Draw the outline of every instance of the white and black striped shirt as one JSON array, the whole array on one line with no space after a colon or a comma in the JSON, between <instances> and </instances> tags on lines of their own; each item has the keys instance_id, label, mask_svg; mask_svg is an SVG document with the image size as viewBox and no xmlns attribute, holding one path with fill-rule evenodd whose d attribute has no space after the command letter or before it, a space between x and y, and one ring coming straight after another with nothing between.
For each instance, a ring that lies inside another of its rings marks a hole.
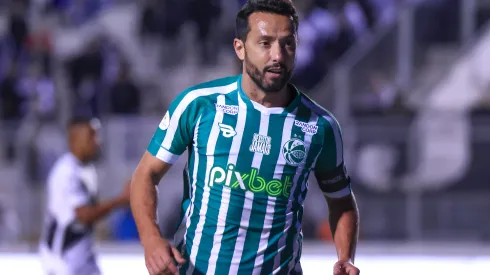
<instances>
[{"instance_id":1,"label":"white and black striped shirt","mask_svg":"<svg viewBox=\"0 0 490 275\"><path fill-rule=\"evenodd\" d=\"M47 214L44 232L41 242L42 251L54 255L73 271L85 269L90 265L95 265L95 257L93 249L93 229L91 225L84 225L77 221L75 211L78 207L86 205L95 204L98 189L96 171L94 165L86 165L82 163L71 153L66 153L57 160L52 169L49 175L47 185Z\"/></svg>"}]
</instances>

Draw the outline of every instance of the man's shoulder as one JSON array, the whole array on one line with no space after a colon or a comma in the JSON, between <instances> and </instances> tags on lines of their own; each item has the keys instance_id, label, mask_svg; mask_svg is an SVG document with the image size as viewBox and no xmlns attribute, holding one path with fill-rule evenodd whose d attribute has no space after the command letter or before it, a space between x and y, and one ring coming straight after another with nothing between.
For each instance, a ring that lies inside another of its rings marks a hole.
<instances>
[{"instance_id":1,"label":"man's shoulder","mask_svg":"<svg viewBox=\"0 0 490 275\"><path fill-rule=\"evenodd\" d=\"M239 75L235 75L237 76L230 76L222 78L215 79L210 81L203 82L199 84L189 87L189 88L185 90L189 92L195 91L204 90L216 90L217 94L223 92L220 90L225 90L230 89L234 90L238 88Z\"/></svg>"},{"instance_id":2,"label":"man's shoulder","mask_svg":"<svg viewBox=\"0 0 490 275\"><path fill-rule=\"evenodd\" d=\"M73 154L69 153L65 153L58 157L53 166L53 170L61 169L74 170L79 166L78 162Z\"/></svg>"},{"instance_id":3,"label":"man's shoulder","mask_svg":"<svg viewBox=\"0 0 490 275\"><path fill-rule=\"evenodd\" d=\"M326 109L309 97L303 93L300 92L302 105L306 108L310 110L311 112L319 117L319 122L322 123L330 124L330 125L334 124L338 124L338 123L335 117L331 112Z\"/></svg>"},{"instance_id":4,"label":"man's shoulder","mask_svg":"<svg viewBox=\"0 0 490 275\"><path fill-rule=\"evenodd\" d=\"M69 153L65 153L59 157L53 165L49 174L48 179L48 184L53 185L66 184L68 181L68 179L76 175L79 168L77 161L73 155Z\"/></svg>"},{"instance_id":5,"label":"man's shoulder","mask_svg":"<svg viewBox=\"0 0 490 275\"><path fill-rule=\"evenodd\" d=\"M201 83L190 87L185 90L178 96L182 99L187 98L205 98L203 99L209 98L213 98L217 95L222 94L226 94L238 90L238 82L239 76L228 76L230 77L221 78Z\"/></svg>"},{"instance_id":6,"label":"man's shoulder","mask_svg":"<svg viewBox=\"0 0 490 275\"><path fill-rule=\"evenodd\" d=\"M233 92L238 90L239 76L231 76L229 77L221 78L210 81L205 82L192 86L186 89L177 96L174 101L174 108L180 107L186 110L188 106L194 105L198 109L215 104L219 95L227 95ZM172 112L172 106L171 109Z\"/></svg>"}]
</instances>

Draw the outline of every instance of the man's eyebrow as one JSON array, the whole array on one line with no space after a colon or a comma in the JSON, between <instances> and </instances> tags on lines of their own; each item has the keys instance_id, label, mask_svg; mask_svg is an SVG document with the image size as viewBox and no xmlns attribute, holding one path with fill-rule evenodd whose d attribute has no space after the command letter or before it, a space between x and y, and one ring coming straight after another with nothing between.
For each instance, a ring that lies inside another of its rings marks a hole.
<instances>
[{"instance_id":1,"label":"man's eyebrow","mask_svg":"<svg viewBox=\"0 0 490 275\"><path fill-rule=\"evenodd\" d=\"M275 38L273 36L267 35L260 35L259 38L260 39L272 40Z\"/></svg>"},{"instance_id":2,"label":"man's eyebrow","mask_svg":"<svg viewBox=\"0 0 490 275\"><path fill-rule=\"evenodd\" d=\"M266 35L261 35L260 34L259 39L274 40L275 38L274 36ZM296 38L295 37L295 35L291 34L290 35L284 36L279 37L279 40L292 39Z\"/></svg>"}]
</instances>

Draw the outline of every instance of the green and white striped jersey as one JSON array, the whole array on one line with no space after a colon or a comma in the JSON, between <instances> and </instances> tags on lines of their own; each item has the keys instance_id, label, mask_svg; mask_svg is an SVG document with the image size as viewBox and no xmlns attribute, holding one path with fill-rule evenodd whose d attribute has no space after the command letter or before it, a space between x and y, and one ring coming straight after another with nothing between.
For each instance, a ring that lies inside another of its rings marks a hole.
<instances>
[{"instance_id":1,"label":"green and white striped jersey","mask_svg":"<svg viewBox=\"0 0 490 275\"><path fill-rule=\"evenodd\" d=\"M297 96L286 108L267 108L250 100L241 88L241 75L216 80L195 86L183 92L173 101L155 133L148 147L149 152L161 160L171 164L187 149L189 154L184 196L182 203L182 222L175 236L175 243L188 261L180 270L180 274L293 274L302 272L299 262L301 256L303 203L308 189L308 178L312 170L320 171L328 176L327 187L322 189L328 197L341 197L350 194L350 185L345 174L341 133L338 123L330 114L297 90Z\"/></svg>"}]
</instances>

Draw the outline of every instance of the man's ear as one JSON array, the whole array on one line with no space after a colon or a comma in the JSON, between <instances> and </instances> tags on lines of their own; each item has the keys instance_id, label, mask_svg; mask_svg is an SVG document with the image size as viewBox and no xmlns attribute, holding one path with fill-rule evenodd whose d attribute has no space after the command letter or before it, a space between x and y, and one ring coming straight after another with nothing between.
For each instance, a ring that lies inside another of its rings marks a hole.
<instances>
[{"instance_id":1,"label":"man's ear","mask_svg":"<svg viewBox=\"0 0 490 275\"><path fill-rule=\"evenodd\" d=\"M235 38L233 44L237 57L242 61L244 61L245 57L245 45L243 41L237 38Z\"/></svg>"}]
</instances>

